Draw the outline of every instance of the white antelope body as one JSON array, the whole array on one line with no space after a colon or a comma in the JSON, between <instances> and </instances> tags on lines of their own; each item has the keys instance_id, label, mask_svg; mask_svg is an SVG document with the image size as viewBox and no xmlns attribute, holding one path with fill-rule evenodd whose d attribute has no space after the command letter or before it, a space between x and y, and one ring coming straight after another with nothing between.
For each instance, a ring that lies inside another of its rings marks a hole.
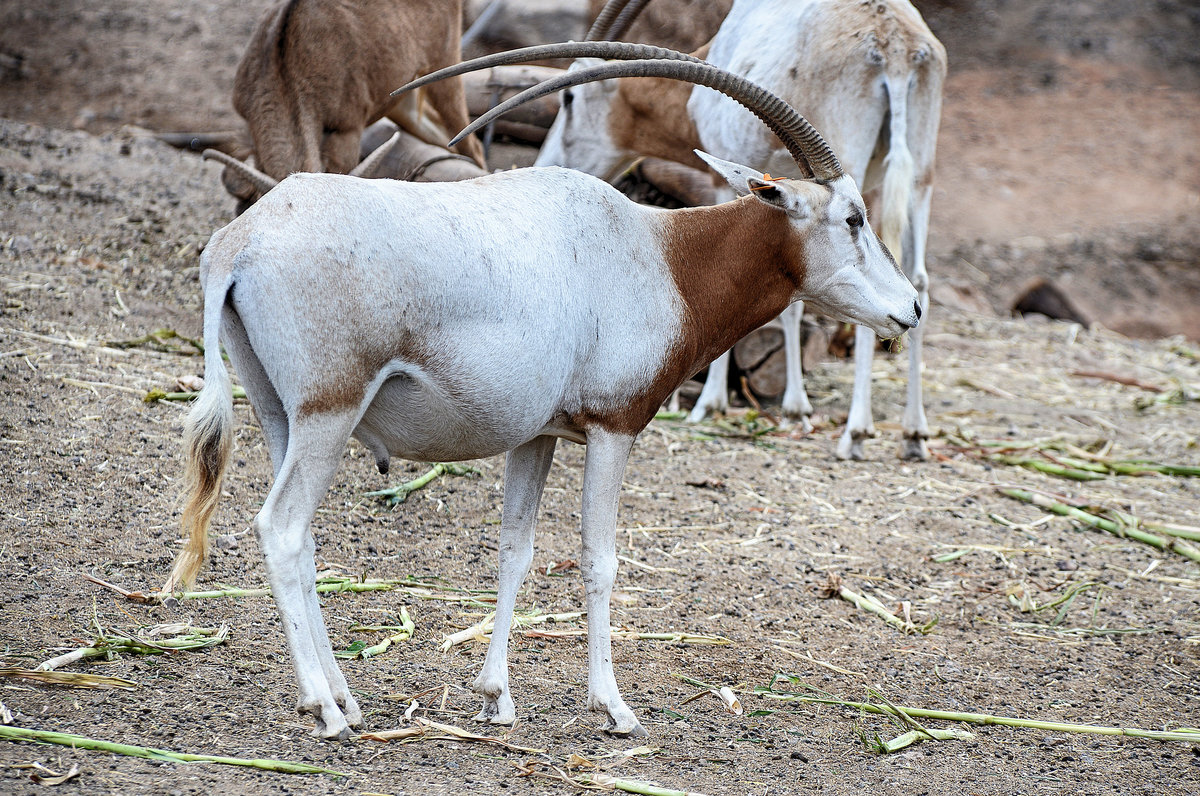
<instances>
[{"instance_id":1,"label":"white antelope body","mask_svg":"<svg viewBox=\"0 0 1200 796\"><path fill-rule=\"evenodd\" d=\"M880 190L875 207L881 237L921 295L922 306L928 309L928 277L925 261L936 144L946 63L946 51L908 0L737 0L709 46L707 61L769 89L802 111L824 136L864 193ZM735 157L773 174L795 174L795 164L778 140L734 103L715 91L697 85L687 105L703 149L721 157ZM871 405L871 371L875 345L872 331L859 328L855 344L855 380L848 420L836 451L840 458L863 459L863 440L875 435ZM907 397L903 420L903 458L927 459L928 425L921 396L922 329L910 335ZM782 315L789 376L782 404L785 415L806 417L813 412L801 378L799 326L803 305L797 303ZM714 363L691 419L726 407L727 354Z\"/></svg>"},{"instance_id":2,"label":"white antelope body","mask_svg":"<svg viewBox=\"0 0 1200 796\"><path fill-rule=\"evenodd\" d=\"M634 438L676 386L747 332L799 298L890 338L918 324L917 295L864 220L862 200L849 176L830 171L828 181L768 181L752 169L705 156L743 198L717 207L670 211L636 205L597 178L558 168L523 169L456 183L420 184L322 174L294 174L213 237L202 256L206 384L187 422L188 499L182 520L187 543L163 591L193 579L205 555L205 539L233 439L230 378L220 353L223 341L264 430L275 473L274 483L254 523L299 680L299 709L315 717L317 735L343 738L363 717L332 654L317 598L310 523L352 436L372 451L382 471L391 456L422 460L463 460L507 452L495 630L476 688L485 701L478 719L507 724L516 719L507 676L507 643L517 591L531 563L535 515L557 438L586 443L581 532L581 567L588 611L589 708L606 714L610 732L641 734L641 725L622 700L612 670L608 604L616 573L615 522L622 476Z\"/></svg>"}]
</instances>

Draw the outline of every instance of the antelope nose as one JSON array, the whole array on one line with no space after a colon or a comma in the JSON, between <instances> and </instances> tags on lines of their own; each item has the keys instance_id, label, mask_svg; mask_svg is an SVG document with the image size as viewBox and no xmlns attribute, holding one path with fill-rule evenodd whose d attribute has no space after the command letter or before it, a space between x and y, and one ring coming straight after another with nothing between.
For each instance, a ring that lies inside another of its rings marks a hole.
<instances>
[{"instance_id":1,"label":"antelope nose","mask_svg":"<svg viewBox=\"0 0 1200 796\"><path fill-rule=\"evenodd\" d=\"M914 308L915 318L919 321L922 316L922 308L919 299L914 300Z\"/></svg>"}]
</instances>

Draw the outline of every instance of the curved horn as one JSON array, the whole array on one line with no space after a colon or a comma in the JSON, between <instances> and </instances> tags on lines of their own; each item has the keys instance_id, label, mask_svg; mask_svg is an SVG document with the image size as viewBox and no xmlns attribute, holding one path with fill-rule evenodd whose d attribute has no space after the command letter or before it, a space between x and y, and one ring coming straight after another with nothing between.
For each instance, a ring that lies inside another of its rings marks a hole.
<instances>
[{"instance_id":1,"label":"curved horn","mask_svg":"<svg viewBox=\"0 0 1200 796\"><path fill-rule=\"evenodd\" d=\"M623 36L650 0L632 0L621 12L612 23L603 38L611 40L616 40Z\"/></svg>"},{"instance_id":2,"label":"curved horn","mask_svg":"<svg viewBox=\"0 0 1200 796\"><path fill-rule=\"evenodd\" d=\"M601 9L585 37L585 41L615 40L623 34L640 13L650 0L633 0L632 5L629 0L608 0L605 6Z\"/></svg>"},{"instance_id":3,"label":"curved horn","mask_svg":"<svg viewBox=\"0 0 1200 796\"><path fill-rule=\"evenodd\" d=\"M233 169L250 182L258 189L260 193L265 194L278 184L278 181L248 164L221 151L210 149L205 149L202 154L202 159L206 160L211 159L218 161Z\"/></svg>"},{"instance_id":4,"label":"curved horn","mask_svg":"<svg viewBox=\"0 0 1200 796\"><path fill-rule=\"evenodd\" d=\"M587 42L567 42L527 47L476 58L438 70L415 80L393 91L390 96L394 97L436 81L487 68L550 58L578 58L589 57L629 61L645 59L693 61L699 63L701 59L669 49L650 45L602 41Z\"/></svg>"},{"instance_id":5,"label":"curved horn","mask_svg":"<svg viewBox=\"0 0 1200 796\"><path fill-rule=\"evenodd\" d=\"M609 0L600 10L585 36L585 41L597 41L609 39L608 31L621 12L631 0Z\"/></svg>"},{"instance_id":6,"label":"curved horn","mask_svg":"<svg viewBox=\"0 0 1200 796\"><path fill-rule=\"evenodd\" d=\"M397 144L402 136L397 130L390 138L374 150L353 169L349 172L350 176L363 177L367 178L374 177L378 166Z\"/></svg>"},{"instance_id":7,"label":"curved horn","mask_svg":"<svg viewBox=\"0 0 1200 796\"><path fill-rule=\"evenodd\" d=\"M644 60L622 63L608 63L566 73L545 81L507 100L476 119L450 142L450 146L520 104L581 83L624 77L655 77L676 79L712 88L730 97L751 111L775 133L801 168L810 171L816 179L833 180L844 173L833 151L811 124L785 101L750 81L704 62L693 62L678 60Z\"/></svg>"}]
</instances>

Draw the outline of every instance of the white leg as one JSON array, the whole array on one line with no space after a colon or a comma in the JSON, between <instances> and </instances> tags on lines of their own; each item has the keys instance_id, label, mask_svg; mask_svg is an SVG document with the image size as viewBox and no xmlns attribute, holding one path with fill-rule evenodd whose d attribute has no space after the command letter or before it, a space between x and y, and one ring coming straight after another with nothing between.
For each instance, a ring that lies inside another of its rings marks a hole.
<instances>
[{"instance_id":1,"label":"white leg","mask_svg":"<svg viewBox=\"0 0 1200 796\"><path fill-rule=\"evenodd\" d=\"M904 459L925 460L929 457L926 442L929 432L923 404L922 387L922 341L929 322L928 276L925 264L925 250L932 191L928 186L919 191L912 215L909 230L909 245L904 248L912 254L911 267L906 267L906 274L918 292L923 312L920 325L908 334L909 361L906 406L902 423L904 436L901 453Z\"/></svg>"},{"instance_id":2,"label":"white leg","mask_svg":"<svg viewBox=\"0 0 1200 796\"><path fill-rule=\"evenodd\" d=\"M647 734L619 694L612 666L610 600L617 570L615 527L618 501L622 479L634 437L593 428L589 430L583 487L581 568L585 586L588 618L588 709L607 715L608 721L604 729L612 734L642 736Z\"/></svg>"},{"instance_id":3,"label":"white leg","mask_svg":"<svg viewBox=\"0 0 1200 796\"><path fill-rule=\"evenodd\" d=\"M507 656L510 632L517 593L532 562L534 531L537 511L553 456L556 437L541 436L509 452L506 458L504 497L499 547L499 581L494 628L483 668L473 685L475 691L484 697L484 705L475 720L497 724L511 724L516 720L515 707L509 691Z\"/></svg>"},{"instance_id":4,"label":"white leg","mask_svg":"<svg viewBox=\"0 0 1200 796\"><path fill-rule=\"evenodd\" d=\"M227 351L248 396L265 438L273 468L273 475L277 479L286 454L289 436L288 418L285 410L257 355L250 346L243 324L236 313L226 313L222 333Z\"/></svg>"},{"instance_id":5,"label":"white leg","mask_svg":"<svg viewBox=\"0 0 1200 796\"><path fill-rule=\"evenodd\" d=\"M928 316L928 292L921 292L921 300L924 310L922 324L908 333L907 340L909 359L906 405L903 418L903 435L901 455L905 459L925 461L928 457L926 442L929 435L928 425L923 405L921 377L922 369L922 341Z\"/></svg>"},{"instance_id":6,"label":"white leg","mask_svg":"<svg viewBox=\"0 0 1200 796\"><path fill-rule=\"evenodd\" d=\"M727 387L730 352L726 351L709 365L706 381L694 407L687 417L687 422L694 423L701 422L709 413L723 412L728 409L728 392Z\"/></svg>"},{"instance_id":7,"label":"white leg","mask_svg":"<svg viewBox=\"0 0 1200 796\"><path fill-rule=\"evenodd\" d=\"M799 420L805 433L811 432L812 428L810 420L813 410L805 389L802 368L802 350L800 325L803 313L804 303L798 301L786 308L780 316L780 321L783 327L785 346L786 374L786 387L782 401L782 411L785 419Z\"/></svg>"},{"instance_id":8,"label":"white leg","mask_svg":"<svg viewBox=\"0 0 1200 796\"><path fill-rule=\"evenodd\" d=\"M362 715L334 658L316 594L315 582L314 543L308 526L337 469L353 423L353 417L324 417L310 423L301 423L292 429L279 474L254 524L263 551L268 577L293 659L299 686L298 712L311 714L316 720L315 735L326 738L346 739L352 726L361 726Z\"/></svg>"},{"instance_id":9,"label":"white leg","mask_svg":"<svg viewBox=\"0 0 1200 796\"><path fill-rule=\"evenodd\" d=\"M845 430L838 443L837 450L837 458L860 460L864 459L863 440L876 435L871 408L871 377L876 336L868 327L857 325L854 352L855 374L851 404Z\"/></svg>"}]
</instances>

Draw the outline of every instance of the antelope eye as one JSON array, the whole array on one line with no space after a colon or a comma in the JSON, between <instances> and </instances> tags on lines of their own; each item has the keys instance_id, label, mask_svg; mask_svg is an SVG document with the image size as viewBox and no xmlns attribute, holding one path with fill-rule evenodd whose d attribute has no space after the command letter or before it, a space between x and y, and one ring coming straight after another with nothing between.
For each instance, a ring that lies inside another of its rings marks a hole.
<instances>
[{"instance_id":1,"label":"antelope eye","mask_svg":"<svg viewBox=\"0 0 1200 796\"><path fill-rule=\"evenodd\" d=\"M563 91L561 102L564 108L569 108L573 101L573 94L570 90Z\"/></svg>"},{"instance_id":2,"label":"antelope eye","mask_svg":"<svg viewBox=\"0 0 1200 796\"><path fill-rule=\"evenodd\" d=\"M858 229L863 225L864 221L862 214L854 211L850 216L846 218L846 223L853 229Z\"/></svg>"}]
</instances>

